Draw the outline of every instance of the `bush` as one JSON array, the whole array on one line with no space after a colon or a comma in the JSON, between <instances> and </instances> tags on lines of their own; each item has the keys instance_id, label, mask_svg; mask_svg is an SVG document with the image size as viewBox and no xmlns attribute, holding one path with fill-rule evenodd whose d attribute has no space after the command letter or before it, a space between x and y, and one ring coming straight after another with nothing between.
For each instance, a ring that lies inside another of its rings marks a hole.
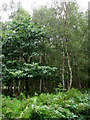
<instances>
[{"instance_id":1,"label":"bush","mask_svg":"<svg viewBox=\"0 0 90 120\"><path fill-rule=\"evenodd\" d=\"M10 97L2 96L2 107L3 115L4 115L8 118L27 118L39 120L39 119L54 118L80 118L88 116L88 111L90 108L90 106L88 106L88 94L86 93L82 94L81 92L76 89L72 88L69 92L64 92L66 93L60 92L57 94L51 94L47 93L47 94L42 93L41 95L32 97L28 97L28 99L26 99L24 95L21 93L19 98L18 99L14 98L11 99Z\"/></svg>"}]
</instances>

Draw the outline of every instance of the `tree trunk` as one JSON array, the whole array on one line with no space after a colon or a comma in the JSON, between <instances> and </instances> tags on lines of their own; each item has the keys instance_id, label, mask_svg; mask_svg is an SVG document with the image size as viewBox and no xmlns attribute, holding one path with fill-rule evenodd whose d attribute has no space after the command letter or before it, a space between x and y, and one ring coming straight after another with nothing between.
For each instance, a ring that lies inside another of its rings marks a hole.
<instances>
[{"instance_id":1,"label":"tree trunk","mask_svg":"<svg viewBox=\"0 0 90 120\"><path fill-rule=\"evenodd\" d=\"M80 78L79 81L79 89L81 89L82 88Z\"/></svg>"},{"instance_id":2,"label":"tree trunk","mask_svg":"<svg viewBox=\"0 0 90 120\"><path fill-rule=\"evenodd\" d=\"M19 79L18 84L18 96L20 93L20 84L21 84Z\"/></svg>"},{"instance_id":3,"label":"tree trunk","mask_svg":"<svg viewBox=\"0 0 90 120\"><path fill-rule=\"evenodd\" d=\"M46 79L44 77L43 84L43 92L47 91L46 90Z\"/></svg>"},{"instance_id":4,"label":"tree trunk","mask_svg":"<svg viewBox=\"0 0 90 120\"><path fill-rule=\"evenodd\" d=\"M70 81L68 89L69 92L72 86L72 76L73 78L72 73L72 69L70 63L69 56L67 48L67 44L66 46L66 50L67 58L68 67L70 72Z\"/></svg>"},{"instance_id":5,"label":"tree trunk","mask_svg":"<svg viewBox=\"0 0 90 120\"><path fill-rule=\"evenodd\" d=\"M65 88L65 80L64 76L65 70L64 71L65 62L64 58L65 59L64 47L63 43L64 44L63 40L62 39L62 43L63 53L62 51L63 55L63 63L62 74L62 78L63 88L63 92Z\"/></svg>"},{"instance_id":6,"label":"tree trunk","mask_svg":"<svg viewBox=\"0 0 90 120\"><path fill-rule=\"evenodd\" d=\"M42 80L40 78L40 87L39 91L41 94L42 88Z\"/></svg>"},{"instance_id":7,"label":"tree trunk","mask_svg":"<svg viewBox=\"0 0 90 120\"><path fill-rule=\"evenodd\" d=\"M43 92L42 91L42 78L40 78L39 89L39 93ZM40 62L41 65L42 61L42 51L40 57L39 63Z\"/></svg>"},{"instance_id":8,"label":"tree trunk","mask_svg":"<svg viewBox=\"0 0 90 120\"><path fill-rule=\"evenodd\" d=\"M68 77L69 72L67 70L67 90L69 87L69 75Z\"/></svg>"},{"instance_id":9,"label":"tree trunk","mask_svg":"<svg viewBox=\"0 0 90 120\"><path fill-rule=\"evenodd\" d=\"M28 96L29 88L28 84L28 80L25 81L26 85L25 88L26 86L26 99Z\"/></svg>"},{"instance_id":10,"label":"tree trunk","mask_svg":"<svg viewBox=\"0 0 90 120\"><path fill-rule=\"evenodd\" d=\"M13 88L13 83L11 81L10 90L10 97L14 96L13 95L13 91L12 86Z\"/></svg>"}]
</instances>

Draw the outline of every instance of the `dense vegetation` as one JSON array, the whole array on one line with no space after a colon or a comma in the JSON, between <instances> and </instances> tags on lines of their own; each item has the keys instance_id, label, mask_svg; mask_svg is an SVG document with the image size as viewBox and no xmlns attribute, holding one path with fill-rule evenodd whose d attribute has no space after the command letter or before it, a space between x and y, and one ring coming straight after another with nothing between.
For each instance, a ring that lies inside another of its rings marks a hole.
<instances>
[{"instance_id":1,"label":"dense vegetation","mask_svg":"<svg viewBox=\"0 0 90 120\"><path fill-rule=\"evenodd\" d=\"M68 90L66 93L60 92L57 94L52 94L46 93L48 94L43 93L38 96L37 94L33 97L28 97L28 99L21 93L18 99L14 98L10 99L12 98L4 96L2 97L3 107L3 114L8 118L31 118L32 120L35 119L37 120L49 118L49 119L54 118L69 118L67 119L74 118L87 118L88 114L88 110L90 109L90 106L88 106L88 94L86 93L82 94L81 92L76 89L71 89L68 93Z\"/></svg>"},{"instance_id":2,"label":"dense vegetation","mask_svg":"<svg viewBox=\"0 0 90 120\"><path fill-rule=\"evenodd\" d=\"M48 118L84 118L88 116L88 111L90 106L88 106L88 92L81 93L79 90L83 88L87 90L89 88L88 81L89 81L88 76L88 34L87 36L88 27L87 10L85 13L80 10L76 2L66 2L62 1L61 3L54 1L50 7L42 6L39 8L33 10L33 14L32 16L26 11L21 7L19 5L17 11L13 12L9 18L12 20L7 22L2 22L2 34L0 37L2 40L2 53L0 57L2 57L2 75L3 83L2 94L3 92L2 99L2 111L4 116L10 118L29 118L33 119Z\"/></svg>"}]
</instances>

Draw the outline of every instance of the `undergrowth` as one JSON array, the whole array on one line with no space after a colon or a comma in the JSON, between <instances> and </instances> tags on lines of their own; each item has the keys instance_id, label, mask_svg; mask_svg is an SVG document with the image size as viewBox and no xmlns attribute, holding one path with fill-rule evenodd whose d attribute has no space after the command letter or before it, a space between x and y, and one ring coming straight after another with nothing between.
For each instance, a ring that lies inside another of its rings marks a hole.
<instances>
[{"instance_id":1,"label":"undergrowth","mask_svg":"<svg viewBox=\"0 0 90 120\"><path fill-rule=\"evenodd\" d=\"M78 90L73 88L68 92L58 92L58 94L55 94L43 93L39 95L36 94L35 96L26 98L22 92L17 100L17 98L13 98L7 97L3 95L2 96L2 111L4 116L8 118L26 118L38 120L42 119L55 118L86 118L88 116L88 112L90 108L89 104L88 103L88 93L82 93Z\"/></svg>"}]
</instances>

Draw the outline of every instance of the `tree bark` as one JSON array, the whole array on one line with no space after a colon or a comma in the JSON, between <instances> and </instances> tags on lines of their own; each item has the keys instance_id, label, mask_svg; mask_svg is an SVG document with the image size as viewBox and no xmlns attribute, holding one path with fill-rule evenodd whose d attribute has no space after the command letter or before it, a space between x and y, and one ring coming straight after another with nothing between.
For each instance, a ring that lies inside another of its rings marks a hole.
<instances>
[{"instance_id":1,"label":"tree bark","mask_svg":"<svg viewBox=\"0 0 90 120\"><path fill-rule=\"evenodd\" d=\"M62 74L62 78L63 88L64 91L65 87L65 80L64 76L65 70L64 71L65 62L65 58L64 47L63 43L64 44L63 40L62 39L62 43L63 53L62 51L63 55L63 61Z\"/></svg>"},{"instance_id":2,"label":"tree bark","mask_svg":"<svg viewBox=\"0 0 90 120\"><path fill-rule=\"evenodd\" d=\"M67 72L67 88L69 88L69 78L68 73L69 75L68 69Z\"/></svg>"},{"instance_id":3,"label":"tree bark","mask_svg":"<svg viewBox=\"0 0 90 120\"><path fill-rule=\"evenodd\" d=\"M42 91L42 78L40 78L39 89L39 93L43 92ZM40 62L41 65L42 61L42 51L40 57L39 63Z\"/></svg>"},{"instance_id":4,"label":"tree bark","mask_svg":"<svg viewBox=\"0 0 90 120\"><path fill-rule=\"evenodd\" d=\"M20 79L18 82L18 91L20 94Z\"/></svg>"},{"instance_id":5,"label":"tree bark","mask_svg":"<svg viewBox=\"0 0 90 120\"><path fill-rule=\"evenodd\" d=\"M13 93L15 93L15 82L14 80L13 87Z\"/></svg>"},{"instance_id":6,"label":"tree bark","mask_svg":"<svg viewBox=\"0 0 90 120\"><path fill-rule=\"evenodd\" d=\"M40 86L39 91L41 94L42 88L42 80L40 78Z\"/></svg>"},{"instance_id":7,"label":"tree bark","mask_svg":"<svg viewBox=\"0 0 90 120\"><path fill-rule=\"evenodd\" d=\"M67 44L66 46L66 50L67 58L68 67L70 72L70 81L68 89L69 92L72 86L72 77L73 79L72 73L72 69L70 63L69 56L67 48Z\"/></svg>"},{"instance_id":8,"label":"tree bark","mask_svg":"<svg viewBox=\"0 0 90 120\"><path fill-rule=\"evenodd\" d=\"M14 96L13 95L13 91L12 86L13 88L13 83L11 81L10 90L10 97Z\"/></svg>"},{"instance_id":9,"label":"tree bark","mask_svg":"<svg viewBox=\"0 0 90 120\"><path fill-rule=\"evenodd\" d=\"M68 30L68 15L67 17L68 13L67 15L68 11L67 3L65 2L64 6L64 10L65 16L64 14L65 23L65 27L66 31L64 37L65 35L65 43L66 41L65 47L67 59L67 62L70 73L70 80L68 90L69 92L72 86L72 76L73 78L72 73L72 69L70 63L68 51L67 46L69 38L68 40L68 33L69 35Z\"/></svg>"},{"instance_id":10,"label":"tree bark","mask_svg":"<svg viewBox=\"0 0 90 120\"><path fill-rule=\"evenodd\" d=\"M27 81L25 81L26 85L25 88L26 86L26 99L28 96L29 88L28 84L28 80L24 79Z\"/></svg>"}]
</instances>

